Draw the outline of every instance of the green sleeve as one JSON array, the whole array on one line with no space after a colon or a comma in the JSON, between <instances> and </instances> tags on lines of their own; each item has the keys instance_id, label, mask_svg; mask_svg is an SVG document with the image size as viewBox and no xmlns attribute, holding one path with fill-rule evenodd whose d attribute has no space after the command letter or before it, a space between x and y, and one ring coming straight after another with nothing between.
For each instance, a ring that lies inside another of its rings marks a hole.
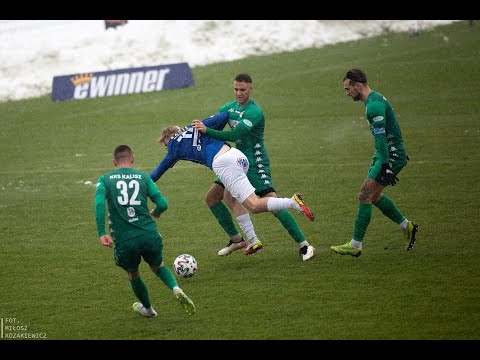
<instances>
[{"instance_id":1,"label":"green sleeve","mask_svg":"<svg viewBox=\"0 0 480 360\"><path fill-rule=\"evenodd\" d=\"M389 157L388 144L385 131L386 123L386 113L385 104L379 101L374 101L368 105L367 116L369 123L373 126L374 144L375 150L378 156L381 164L389 162Z\"/></svg>"},{"instance_id":2,"label":"green sleeve","mask_svg":"<svg viewBox=\"0 0 480 360\"><path fill-rule=\"evenodd\" d=\"M98 233L99 238L100 237L107 234L105 225L106 209L106 191L104 183L103 176L101 176L97 182L97 186L95 196L95 215Z\"/></svg>"},{"instance_id":3,"label":"green sleeve","mask_svg":"<svg viewBox=\"0 0 480 360\"><path fill-rule=\"evenodd\" d=\"M216 139L227 141L234 142L241 138L241 137L249 132L249 128L242 124L244 123L239 122L237 126L232 130L217 130L210 128L206 127L206 134Z\"/></svg>"},{"instance_id":4,"label":"green sleeve","mask_svg":"<svg viewBox=\"0 0 480 360\"><path fill-rule=\"evenodd\" d=\"M155 215L159 215L166 211L168 208L168 204L166 199L157 187L153 181L150 177L147 178L148 186L148 194L152 201L156 204L156 208L154 210Z\"/></svg>"}]
</instances>

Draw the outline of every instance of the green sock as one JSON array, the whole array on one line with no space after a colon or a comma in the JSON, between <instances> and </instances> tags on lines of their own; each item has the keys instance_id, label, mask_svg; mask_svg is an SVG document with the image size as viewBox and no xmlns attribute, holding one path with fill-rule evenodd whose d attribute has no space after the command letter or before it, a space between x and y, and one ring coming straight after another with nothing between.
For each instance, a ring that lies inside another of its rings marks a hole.
<instances>
[{"instance_id":1,"label":"green sock","mask_svg":"<svg viewBox=\"0 0 480 360\"><path fill-rule=\"evenodd\" d=\"M359 206L357 215L355 221L353 239L362 242L371 219L372 211L372 204L364 204L360 203Z\"/></svg>"},{"instance_id":2,"label":"green sock","mask_svg":"<svg viewBox=\"0 0 480 360\"><path fill-rule=\"evenodd\" d=\"M298 225L294 217L286 210L280 210L274 215L280 222L297 244L303 242L305 239L304 235Z\"/></svg>"},{"instance_id":3,"label":"green sock","mask_svg":"<svg viewBox=\"0 0 480 360\"><path fill-rule=\"evenodd\" d=\"M405 220L405 217L401 212L396 206L391 199L386 196L387 195L382 195L382 196L375 205L384 215L393 221L397 224L399 224Z\"/></svg>"},{"instance_id":4,"label":"green sock","mask_svg":"<svg viewBox=\"0 0 480 360\"><path fill-rule=\"evenodd\" d=\"M145 308L149 308L151 307L151 303L149 297L148 290L145 284L140 276L135 279L131 280L130 279L130 283L133 291L138 300L143 304Z\"/></svg>"},{"instance_id":5,"label":"green sock","mask_svg":"<svg viewBox=\"0 0 480 360\"><path fill-rule=\"evenodd\" d=\"M156 275L164 282L166 286L172 289L176 286L178 286L177 282L173 274L169 268L165 266L161 266L157 272Z\"/></svg>"},{"instance_id":6,"label":"green sock","mask_svg":"<svg viewBox=\"0 0 480 360\"><path fill-rule=\"evenodd\" d=\"M228 209L222 201L209 208L221 226L227 234L231 237L237 235L239 233L235 226L231 215Z\"/></svg>"}]
</instances>

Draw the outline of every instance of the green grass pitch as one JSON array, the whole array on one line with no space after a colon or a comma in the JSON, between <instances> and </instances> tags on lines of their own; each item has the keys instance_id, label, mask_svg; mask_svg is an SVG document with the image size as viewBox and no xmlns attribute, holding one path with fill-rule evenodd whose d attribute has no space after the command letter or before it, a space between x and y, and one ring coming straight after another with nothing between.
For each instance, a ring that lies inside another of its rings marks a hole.
<instances>
[{"instance_id":1,"label":"green grass pitch","mask_svg":"<svg viewBox=\"0 0 480 360\"><path fill-rule=\"evenodd\" d=\"M0 266L1 280L0 313L3 340L13 333L39 333L52 340L143 339L174 340L180 339L341 340L480 340L480 239L479 235L480 211L480 28L461 21L426 32L417 37L392 33L368 39L294 52L263 56L194 68L195 87L146 94L54 103L49 96L28 100L0 103ZM228 240L205 204L203 196L215 178L213 172L197 164L180 162L156 183L171 206L157 222L164 241L165 260L169 267L178 254L191 253L198 261L198 273L190 279L179 279L179 284L197 305L195 316L186 315L169 290L142 263L141 270L159 317L150 320L136 315L130 307L135 300L125 272L114 264L113 251L99 245L93 213L95 182L100 175L112 169L112 150L120 143L130 144L136 153L136 167L149 173L164 156L164 149L155 142L164 125L185 125L195 118L206 118L233 97L232 81L235 74L248 71L254 79L254 98L263 108L267 118L266 143L272 163L272 174L278 194L285 197L301 190L318 218L314 222L294 213L308 241L316 247L319 255L309 263L300 261L297 246L271 214L251 215L265 250L248 258L239 252L221 258L216 253ZM389 98L398 116L411 161L401 173L399 185L385 190L407 217L419 223L418 242L410 253L404 250L402 232L375 208L360 258L339 256L329 249L351 239L359 189L367 172L374 146L364 118L363 104L348 99L341 84L344 73L353 66L365 69L372 87ZM27 327L12 330L11 325Z\"/></svg>"}]
</instances>

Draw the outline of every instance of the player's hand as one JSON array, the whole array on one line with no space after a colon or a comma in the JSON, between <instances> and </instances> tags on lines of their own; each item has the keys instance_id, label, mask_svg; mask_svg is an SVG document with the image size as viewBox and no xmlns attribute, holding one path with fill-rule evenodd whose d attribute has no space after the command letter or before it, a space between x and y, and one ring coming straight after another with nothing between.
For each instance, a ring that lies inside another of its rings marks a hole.
<instances>
[{"instance_id":1,"label":"player's hand","mask_svg":"<svg viewBox=\"0 0 480 360\"><path fill-rule=\"evenodd\" d=\"M387 182L389 185L394 186L399 180L392 171L389 163L384 163L383 165L382 163L381 176L381 180Z\"/></svg>"},{"instance_id":2,"label":"player's hand","mask_svg":"<svg viewBox=\"0 0 480 360\"><path fill-rule=\"evenodd\" d=\"M104 235L100 237L100 241L103 246L110 247L110 249L113 245L113 241L112 238L108 235Z\"/></svg>"},{"instance_id":3,"label":"player's hand","mask_svg":"<svg viewBox=\"0 0 480 360\"><path fill-rule=\"evenodd\" d=\"M192 123L193 128L194 128L198 131L204 134L206 133L206 127L204 123L199 120L195 119Z\"/></svg>"},{"instance_id":4,"label":"player's hand","mask_svg":"<svg viewBox=\"0 0 480 360\"><path fill-rule=\"evenodd\" d=\"M154 209L150 210L150 215L155 218L157 219L161 216L159 215L157 215L154 211Z\"/></svg>"}]
</instances>

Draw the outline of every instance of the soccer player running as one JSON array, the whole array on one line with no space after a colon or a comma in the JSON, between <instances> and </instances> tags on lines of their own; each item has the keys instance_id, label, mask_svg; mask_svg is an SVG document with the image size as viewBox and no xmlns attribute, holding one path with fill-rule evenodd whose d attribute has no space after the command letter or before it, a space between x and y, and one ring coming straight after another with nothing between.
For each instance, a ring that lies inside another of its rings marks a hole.
<instances>
[{"instance_id":1,"label":"soccer player running","mask_svg":"<svg viewBox=\"0 0 480 360\"><path fill-rule=\"evenodd\" d=\"M372 217L372 204L376 206L384 215L399 225L403 231L405 240L405 250L410 251L415 243L418 225L408 220L396 206L392 200L382 193L383 189L389 185L394 186L398 180L397 176L409 160L403 144L402 134L393 109L387 99L381 94L370 89L365 72L359 69L350 69L343 79L343 85L346 92L354 101L364 101L366 110L366 116L374 142L375 152L366 178L360 189L358 212L356 216L352 240L343 245L331 246L331 250L342 255L349 255L357 257L361 255L362 245L366 231Z\"/></svg>"},{"instance_id":2,"label":"soccer player running","mask_svg":"<svg viewBox=\"0 0 480 360\"><path fill-rule=\"evenodd\" d=\"M291 198L265 198L259 199L255 194L255 189L249 181L246 175L249 168L249 162L246 156L239 150L231 147L227 142L215 139L198 131L191 124L184 127L172 126L164 128L160 137L157 142L165 145L167 152L164 158L150 174L151 179L156 182L167 170L171 168L180 160L186 160L203 165L213 170L233 197L249 211L254 214L285 209L293 209L300 213L303 213L313 221L312 213L299 194L295 193ZM228 120L228 113L224 112L212 116L204 120L205 125L214 128L223 128Z\"/></svg>"},{"instance_id":3,"label":"soccer player running","mask_svg":"<svg viewBox=\"0 0 480 360\"><path fill-rule=\"evenodd\" d=\"M234 78L233 87L236 100L228 103L220 108L218 112L229 112L229 124L232 129L223 131L207 127L198 120L193 120L193 126L201 132L217 139L236 143L236 148L242 151L247 157L251 165L246 175L255 189L255 194L262 198L276 198L277 194L273 184L270 168L270 160L264 142L265 119L262 108L257 104L251 96L253 89L253 82L251 76L247 74L239 74ZM233 211L237 219L250 222L248 214L242 215L241 208L233 207L229 199L230 195L224 188L222 182L217 179L206 194L206 201L213 214L224 229L228 229L228 224L233 224L231 215L228 210L222 203L222 198ZM301 258L304 262L311 259L316 255L316 249L309 244L293 216L288 211L280 210L272 212L298 245ZM236 250L244 247L243 241L235 243L231 238L226 247L220 250L218 254L222 256L227 255ZM253 253L261 249L263 244L259 243L246 249L245 254ZM311 213L310 221L315 218ZM299 193L299 200L304 201Z\"/></svg>"},{"instance_id":4,"label":"soccer player running","mask_svg":"<svg viewBox=\"0 0 480 360\"><path fill-rule=\"evenodd\" d=\"M163 240L158 231L156 222L152 217L158 218L168 207L167 201L151 179L148 174L133 169L134 155L129 145L120 145L115 148L113 163L117 169L99 177L95 197L95 215L98 233L101 244L107 247L114 247L115 264L127 271L133 293L139 301L133 304L133 308L136 313L146 317L156 317L157 313L152 306L147 287L142 278L139 271L139 266L142 257L149 265L151 270L172 290L175 297L189 315L193 315L195 311L195 305L180 288L173 274L163 261ZM107 234L105 225L106 209L106 202L108 202L108 216L111 236ZM155 208L149 211L147 204L148 197L156 204Z\"/></svg>"}]
</instances>

